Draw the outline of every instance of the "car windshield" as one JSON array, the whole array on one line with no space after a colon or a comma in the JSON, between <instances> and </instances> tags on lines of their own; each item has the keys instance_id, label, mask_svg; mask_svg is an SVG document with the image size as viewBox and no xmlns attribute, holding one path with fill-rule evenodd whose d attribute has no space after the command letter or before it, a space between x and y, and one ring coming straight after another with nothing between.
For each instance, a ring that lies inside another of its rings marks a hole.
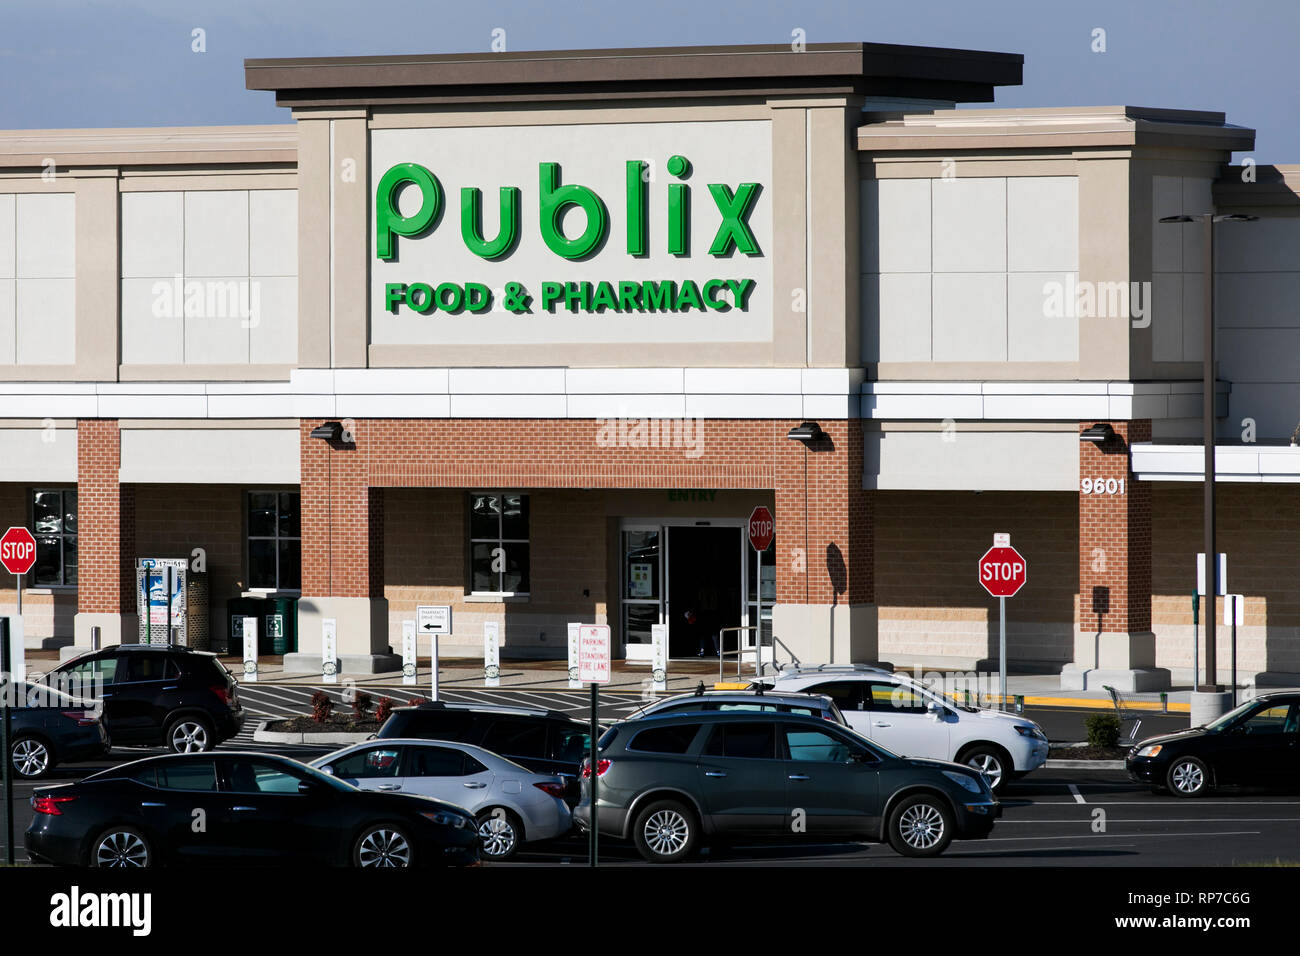
<instances>
[{"instance_id":1,"label":"car windshield","mask_svg":"<svg viewBox=\"0 0 1300 956\"><path fill-rule=\"evenodd\" d=\"M1220 732L1224 730L1238 719L1256 707L1260 702L1255 699L1242 704L1206 725L1206 729L1212 732Z\"/></svg>"}]
</instances>

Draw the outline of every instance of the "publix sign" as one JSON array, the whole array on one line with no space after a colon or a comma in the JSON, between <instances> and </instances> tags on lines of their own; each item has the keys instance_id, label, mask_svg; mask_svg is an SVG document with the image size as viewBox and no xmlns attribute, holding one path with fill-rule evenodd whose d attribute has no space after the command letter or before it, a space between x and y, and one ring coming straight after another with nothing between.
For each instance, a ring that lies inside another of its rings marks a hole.
<instances>
[{"instance_id":1,"label":"publix sign","mask_svg":"<svg viewBox=\"0 0 1300 956\"><path fill-rule=\"evenodd\" d=\"M483 275L422 275L383 283L383 309L392 314L560 313L722 313L747 310L758 280L734 268L735 263L764 256L750 219L763 202L763 186L755 181L705 181L701 189L690 182L694 171L687 155L669 155L657 173L667 173L668 185L650 198L656 171L653 159L620 159L622 188L614 195L578 181L569 182L559 161L539 160L532 182L496 186L495 202L484 194L484 184L460 185L457 195L445 187L432 163L401 162L390 165L377 182L374 204L374 255L384 263L399 264L404 246L429 240L436 232L459 229L462 262L503 263L504 280L482 281ZM644 276L646 262L659 264L690 261L702 234L710 238L702 256L718 265L706 273ZM534 255L528 277L508 275L509 264L530 229L545 249L540 265ZM618 261L640 264L639 277L592 275L592 264L613 269ZM484 225L488 216L496 222L493 230ZM457 258L438 255L439 263ZM566 267L582 274L565 275Z\"/></svg>"}]
</instances>

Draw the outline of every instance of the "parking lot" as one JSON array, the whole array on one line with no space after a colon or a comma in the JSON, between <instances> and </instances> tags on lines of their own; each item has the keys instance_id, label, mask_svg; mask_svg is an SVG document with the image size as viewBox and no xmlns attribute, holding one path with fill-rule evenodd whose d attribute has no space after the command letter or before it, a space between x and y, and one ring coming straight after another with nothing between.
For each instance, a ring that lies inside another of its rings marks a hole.
<instances>
[{"instance_id":1,"label":"parking lot","mask_svg":"<svg viewBox=\"0 0 1300 956\"><path fill-rule=\"evenodd\" d=\"M905 859L884 844L806 844L794 847L746 844L704 848L693 865L866 866L1229 866L1300 859L1290 848L1300 846L1300 795L1257 791L1219 794L1192 800L1154 793L1131 783L1122 771L1045 768L1009 785L1003 799L1004 813L988 840L956 842L942 857L930 860ZM219 747L225 750L255 749L308 761L334 749L316 746L252 743L252 732L260 720L273 715L307 712L312 686L277 687L241 685L240 693L251 718L243 733ZM444 691L447 700L520 704L586 714L586 692L482 691ZM586 838L575 835L525 849L507 866L587 865ZM57 767L42 784L75 781L106 766L161 752L161 748L116 748L107 760ZM602 865L646 866L630 844L602 837L599 856ZM20 861L24 856L20 836L32 817L29 802L35 783L19 782L15 788L15 827ZM638 694L602 694L602 721L616 720L641 705ZM1048 728L1081 726L1084 713L1044 713L1045 708L1031 714ZM1158 733L1186 725L1186 717L1154 715L1142 732ZM403 701L428 689L400 687L368 688L368 692ZM343 704L344 688L328 689Z\"/></svg>"}]
</instances>

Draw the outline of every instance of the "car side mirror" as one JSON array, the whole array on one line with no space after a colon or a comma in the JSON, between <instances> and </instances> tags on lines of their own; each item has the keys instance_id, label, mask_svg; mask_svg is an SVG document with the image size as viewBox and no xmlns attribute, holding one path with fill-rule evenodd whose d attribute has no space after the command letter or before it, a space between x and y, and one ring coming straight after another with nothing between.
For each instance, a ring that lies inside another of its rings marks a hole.
<instances>
[{"instance_id":1,"label":"car side mirror","mask_svg":"<svg viewBox=\"0 0 1300 956\"><path fill-rule=\"evenodd\" d=\"M927 710L929 714L935 717L941 717L946 713L946 709L943 705L936 701L930 701L927 706Z\"/></svg>"},{"instance_id":2,"label":"car side mirror","mask_svg":"<svg viewBox=\"0 0 1300 956\"><path fill-rule=\"evenodd\" d=\"M334 771L332 765L327 765L319 768L318 769L322 772L329 775L334 776Z\"/></svg>"}]
</instances>

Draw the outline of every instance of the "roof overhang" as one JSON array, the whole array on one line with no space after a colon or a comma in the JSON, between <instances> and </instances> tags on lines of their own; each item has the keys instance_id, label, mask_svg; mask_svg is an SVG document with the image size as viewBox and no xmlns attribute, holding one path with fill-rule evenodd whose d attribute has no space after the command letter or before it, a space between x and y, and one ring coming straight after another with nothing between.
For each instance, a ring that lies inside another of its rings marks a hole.
<instances>
[{"instance_id":1,"label":"roof overhang","mask_svg":"<svg viewBox=\"0 0 1300 956\"><path fill-rule=\"evenodd\" d=\"M847 95L969 102L992 102L996 87L1022 83L1023 55L872 43L814 43L795 51L791 45L724 46L353 57L252 59L245 61L246 89L275 91L277 105L295 108L370 108L379 106L516 104L651 99L763 100L783 96Z\"/></svg>"}]
</instances>

